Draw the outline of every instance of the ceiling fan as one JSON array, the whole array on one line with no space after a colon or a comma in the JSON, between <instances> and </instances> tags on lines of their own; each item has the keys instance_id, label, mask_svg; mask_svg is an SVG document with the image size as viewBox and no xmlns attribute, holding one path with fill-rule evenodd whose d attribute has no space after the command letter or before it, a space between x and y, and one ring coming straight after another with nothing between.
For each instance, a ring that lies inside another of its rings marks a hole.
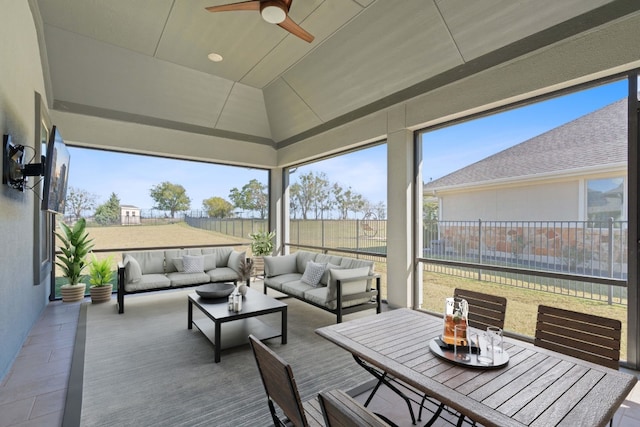
<instances>
[{"instance_id":1,"label":"ceiling fan","mask_svg":"<svg viewBox=\"0 0 640 427\"><path fill-rule=\"evenodd\" d=\"M291 6L292 0L255 0L209 7L205 9L211 12L236 11L259 11L263 19L269 23L276 24L294 35L310 43L314 40L314 36L309 33L292 20L288 15Z\"/></svg>"}]
</instances>

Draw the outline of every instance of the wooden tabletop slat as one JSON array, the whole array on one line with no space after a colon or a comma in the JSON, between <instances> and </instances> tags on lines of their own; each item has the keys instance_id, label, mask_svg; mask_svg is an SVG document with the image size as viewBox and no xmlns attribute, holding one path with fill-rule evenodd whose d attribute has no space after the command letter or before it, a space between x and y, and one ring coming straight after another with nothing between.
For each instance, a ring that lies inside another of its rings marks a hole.
<instances>
[{"instance_id":1,"label":"wooden tabletop slat","mask_svg":"<svg viewBox=\"0 0 640 427\"><path fill-rule=\"evenodd\" d=\"M507 415L512 416L545 390L560 376L564 374L575 365L567 361L561 361L517 393L511 396L499 406L496 408L501 412Z\"/></svg>"},{"instance_id":2,"label":"wooden tabletop slat","mask_svg":"<svg viewBox=\"0 0 640 427\"><path fill-rule=\"evenodd\" d=\"M429 349L429 342L442 333L442 318L408 309L399 309L380 314L318 329L317 333L371 364L455 409L486 426L504 426L605 425L637 381L633 376L517 340L505 338L505 348L510 358L507 366L489 370L477 370L457 365L434 356Z\"/></svg>"}]
</instances>

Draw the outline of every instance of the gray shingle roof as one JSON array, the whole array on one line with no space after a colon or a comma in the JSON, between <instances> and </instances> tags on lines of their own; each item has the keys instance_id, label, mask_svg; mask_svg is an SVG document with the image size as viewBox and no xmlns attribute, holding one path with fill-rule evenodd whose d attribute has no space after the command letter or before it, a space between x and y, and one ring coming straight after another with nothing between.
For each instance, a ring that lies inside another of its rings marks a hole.
<instances>
[{"instance_id":1,"label":"gray shingle roof","mask_svg":"<svg viewBox=\"0 0 640 427\"><path fill-rule=\"evenodd\" d=\"M426 184L424 189L429 191L454 186L468 185L495 180L512 178L516 180L541 174L558 173L559 175L568 170L625 162L627 161L627 103L625 98L609 105L479 161Z\"/></svg>"}]
</instances>

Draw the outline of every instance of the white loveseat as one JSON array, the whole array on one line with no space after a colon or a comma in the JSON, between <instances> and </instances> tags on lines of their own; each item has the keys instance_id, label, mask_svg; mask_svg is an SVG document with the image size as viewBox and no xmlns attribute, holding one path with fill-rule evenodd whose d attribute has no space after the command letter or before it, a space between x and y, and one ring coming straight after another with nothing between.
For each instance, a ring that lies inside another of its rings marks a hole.
<instances>
[{"instance_id":1,"label":"white loveseat","mask_svg":"<svg viewBox=\"0 0 640 427\"><path fill-rule=\"evenodd\" d=\"M214 282L237 282L241 278L239 272L241 262L245 259L246 253L235 250L231 247L216 247L214 248L201 248L123 252L123 261L118 264L118 282L117 297L119 314L124 312L124 295L128 294L199 285Z\"/></svg>"},{"instance_id":2,"label":"white loveseat","mask_svg":"<svg viewBox=\"0 0 640 427\"><path fill-rule=\"evenodd\" d=\"M376 313L380 313L380 275L374 273L374 262L347 257L322 254L301 250L292 254L280 256L264 256L264 263L265 267L264 294L270 288L286 294L335 314L337 319L337 323L341 323L344 314L370 309L376 309Z\"/></svg>"}]
</instances>

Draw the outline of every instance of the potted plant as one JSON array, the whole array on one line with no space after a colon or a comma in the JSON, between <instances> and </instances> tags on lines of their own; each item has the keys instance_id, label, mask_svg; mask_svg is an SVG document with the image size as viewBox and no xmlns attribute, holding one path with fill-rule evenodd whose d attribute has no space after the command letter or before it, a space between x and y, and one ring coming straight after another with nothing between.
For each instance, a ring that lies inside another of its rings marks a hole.
<instances>
[{"instance_id":1,"label":"potted plant","mask_svg":"<svg viewBox=\"0 0 640 427\"><path fill-rule=\"evenodd\" d=\"M111 267L112 263L112 256L100 260L93 254L92 254L92 259L89 265L89 272L90 292L92 303L100 303L110 301L112 292L112 283L111 283L114 273Z\"/></svg>"},{"instance_id":2,"label":"potted plant","mask_svg":"<svg viewBox=\"0 0 640 427\"><path fill-rule=\"evenodd\" d=\"M264 271L264 264L263 255L271 255L273 251L273 243L272 239L276 236L275 231L268 232L263 230L260 231L248 234L251 240L251 250L254 263L254 267L258 275L262 275Z\"/></svg>"},{"instance_id":3,"label":"potted plant","mask_svg":"<svg viewBox=\"0 0 640 427\"><path fill-rule=\"evenodd\" d=\"M61 245L60 249L63 253L58 255L56 265L60 267L64 277L68 279L68 283L61 287L62 298L63 302L72 302L82 300L86 290L86 284L80 282L81 275L87 263L85 258L93 247L93 240L89 238L86 228L86 220L81 217L72 228L61 222L60 225L62 232L55 232L56 236L60 239Z\"/></svg>"}]
</instances>

